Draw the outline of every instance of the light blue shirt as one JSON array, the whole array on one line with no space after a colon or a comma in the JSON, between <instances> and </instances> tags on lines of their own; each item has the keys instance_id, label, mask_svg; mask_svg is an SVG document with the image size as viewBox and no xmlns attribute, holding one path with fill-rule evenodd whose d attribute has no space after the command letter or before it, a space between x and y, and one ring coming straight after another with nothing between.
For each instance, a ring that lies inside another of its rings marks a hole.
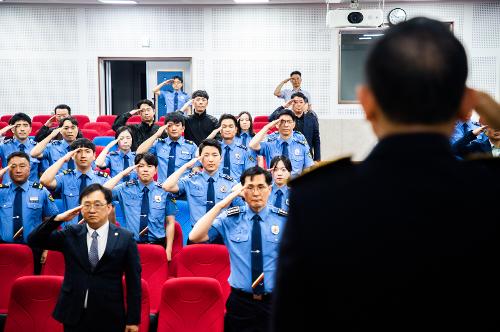
<instances>
[{"instance_id":1,"label":"light blue shirt","mask_svg":"<svg viewBox=\"0 0 500 332\"><path fill-rule=\"evenodd\" d=\"M174 109L174 102L176 90L173 91L160 91L159 101L160 103L164 103L166 111L165 113L167 114L175 111L179 111L183 106L190 98L188 94L183 91L177 91L177 96L178 100L177 107L178 108Z\"/></svg>"},{"instance_id":2,"label":"light blue shirt","mask_svg":"<svg viewBox=\"0 0 500 332\"><path fill-rule=\"evenodd\" d=\"M79 206L79 202L80 186L82 173L78 170L65 170L61 173L55 176L56 184L57 182L54 192L61 194L62 202L64 210L65 211ZM104 184L108 179L108 173L91 170L85 174L90 178L87 178L86 183L87 186L94 183ZM69 225L78 223L78 215L70 221L65 223L65 227L69 226Z\"/></svg>"},{"instance_id":3,"label":"light blue shirt","mask_svg":"<svg viewBox=\"0 0 500 332\"><path fill-rule=\"evenodd\" d=\"M54 140L49 142L43 152L42 159L47 161L49 166L54 164L58 160L65 156L70 150L70 145L64 140ZM68 163L64 163L58 173L60 173L64 170L69 168Z\"/></svg>"},{"instance_id":4,"label":"light blue shirt","mask_svg":"<svg viewBox=\"0 0 500 332\"><path fill-rule=\"evenodd\" d=\"M237 207L227 210L219 215L214 221L208 233L210 242L214 241L221 236L229 252L231 273L228 280L231 287L252 293L252 277L251 256L253 217L256 213L246 204L243 206ZM257 214L261 217L261 229L264 279L264 288L266 293L272 293L274 288L278 254L280 241L287 218L286 212L271 206L267 206Z\"/></svg>"},{"instance_id":5,"label":"light blue shirt","mask_svg":"<svg viewBox=\"0 0 500 332\"><path fill-rule=\"evenodd\" d=\"M286 141L288 144L288 156L292 165L292 171L291 176L294 177L299 175L305 169L313 165L314 162L310 153L308 145L306 141L300 140L293 136L286 140L283 139L280 135L268 137L266 141L260 143L261 147L258 153L266 158L266 164L270 165L272 158L276 156L282 155L283 143Z\"/></svg>"},{"instance_id":6,"label":"light blue shirt","mask_svg":"<svg viewBox=\"0 0 500 332\"><path fill-rule=\"evenodd\" d=\"M157 156L159 165L158 170L158 182L162 183L167 179L168 165L171 147L170 144L174 141L169 137L165 138L157 139L150 149L149 152ZM183 165L188 162L196 156L197 147L194 142L185 139L181 136L177 141L178 144L175 151L175 166L174 171L179 169ZM187 170L183 175L188 175L190 170Z\"/></svg>"},{"instance_id":7,"label":"light blue shirt","mask_svg":"<svg viewBox=\"0 0 500 332\"><path fill-rule=\"evenodd\" d=\"M292 95L295 93L300 92L304 94L307 98L308 99L308 103L312 104L310 96L310 93L300 88L298 90L288 89L282 89L278 98L284 99L285 101L285 102L290 100Z\"/></svg>"},{"instance_id":8,"label":"light blue shirt","mask_svg":"<svg viewBox=\"0 0 500 332\"><path fill-rule=\"evenodd\" d=\"M29 138L23 143L22 143L16 138L10 138L4 140L0 145L0 157L2 161L2 168L5 168L7 165L8 156L13 152L22 151L19 147L21 143L22 144L25 146L24 152L25 152L29 155L34 146L36 146L37 142L30 138ZM28 180L32 182L39 182L39 173L43 172L42 164L39 159L30 156L30 174ZM8 172L4 174L2 182L3 184L10 182L10 177Z\"/></svg>"},{"instance_id":9,"label":"light blue shirt","mask_svg":"<svg viewBox=\"0 0 500 332\"><path fill-rule=\"evenodd\" d=\"M452 144L456 142L463 137L467 132L475 129L481 126L480 125L479 123L468 120L467 122L459 121L456 122L454 130L450 139L450 143ZM484 133L482 133L475 139L480 139L485 137ZM464 123L466 124L466 128L464 128Z\"/></svg>"},{"instance_id":10,"label":"light blue shirt","mask_svg":"<svg viewBox=\"0 0 500 332\"><path fill-rule=\"evenodd\" d=\"M289 192L289 187L285 185L280 188L275 184L273 183L271 195L270 195L268 200L268 204L274 206L277 198L277 194L278 190L282 192L282 196L281 207L278 207L288 212L289 208L289 196L290 190Z\"/></svg>"},{"instance_id":11,"label":"light blue shirt","mask_svg":"<svg viewBox=\"0 0 500 332\"><path fill-rule=\"evenodd\" d=\"M36 227L41 223L43 218L55 215L59 213L56 205L48 190L38 183L28 181L20 186L23 190L22 194L23 200L22 212L23 216L23 240L26 244L29 235L33 230ZM4 185L0 185L0 223L1 239L6 242L14 242L13 237L13 223L14 203L17 185L13 183Z\"/></svg>"},{"instance_id":12,"label":"light blue shirt","mask_svg":"<svg viewBox=\"0 0 500 332\"><path fill-rule=\"evenodd\" d=\"M224 169L226 150L226 145L229 149L230 163L230 175L234 180L239 180L242 173L247 169L256 165L257 163L256 158L256 154L253 150L248 150L245 146L238 144L233 140L232 144L227 144L223 141L221 141L222 157L219 168L219 172L223 173Z\"/></svg>"},{"instance_id":13,"label":"light blue shirt","mask_svg":"<svg viewBox=\"0 0 500 332\"><path fill-rule=\"evenodd\" d=\"M112 190L113 196L113 201L118 201L124 213L124 223L120 226L132 232L136 241L139 241L140 224L140 220L143 192L145 185L141 182L137 180L132 180L117 186ZM175 205L171 200L170 195L164 191L159 183L153 181L146 186L149 190L148 196L149 202L148 227L148 241L154 241L166 237L165 228L165 220L168 215L173 215L172 208L175 210Z\"/></svg>"},{"instance_id":14,"label":"light blue shirt","mask_svg":"<svg viewBox=\"0 0 500 332\"><path fill-rule=\"evenodd\" d=\"M248 145L253 136L251 136L249 132L241 132L241 134L240 135L235 137L235 143L238 145L243 145L248 148Z\"/></svg>"},{"instance_id":15,"label":"light blue shirt","mask_svg":"<svg viewBox=\"0 0 500 332\"><path fill-rule=\"evenodd\" d=\"M115 177L119 173L124 170L124 158L125 154L120 150L118 151L113 151L108 153L105 159L105 168L110 168L111 177ZM129 151L126 155L128 156L129 160L129 166L133 166L136 154L136 152ZM129 175L129 180L137 179L137 173L132 171ZM123 178L120 182L125 182Z\"/></svg>"},{"instance_id":16,"label":"light blue shirt","mask_svg":"<svg viewBox=\"0 0 500 332\"><path fill-rule=\"evenodd\" d=\"M180 179L178 183L179 191L179 195L186 194L190 215L190 221L193 226L202 216L206 214L207 200L208 180L210 177L205 171L194 174L191 174ZM231 177L218 172L216 172L212 177L214 180L215 204L224 199L231 191L231 190L238 182ZM233 201L232 205L243 205L242 199L238 197Z\"/></svg>"}]
</instances>

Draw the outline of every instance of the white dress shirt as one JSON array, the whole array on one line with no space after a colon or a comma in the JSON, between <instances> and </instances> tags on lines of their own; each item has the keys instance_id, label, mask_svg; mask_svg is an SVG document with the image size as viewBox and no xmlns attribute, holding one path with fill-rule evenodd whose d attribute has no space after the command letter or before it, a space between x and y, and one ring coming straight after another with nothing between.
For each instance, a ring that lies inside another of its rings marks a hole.
<instances>
[{"instance_id":1,"label":"white dress shirt","mask_svg":"<svg viewBox=\"0 0 500 332\"><path fill-rule=\"evenodd\" d=\"M98 235L97 240L98 257L101 259L104 253L106 247L108 234L109 230L109 220L103 225L96 230L92 229L88 224L86 224L87 230L87 237L86 235L88 253L90 254L90 249L92 241L92 235L95 230ZM88 289L87 288L84 304L84 308L87 308Z\"/></svg>"}]
</instances>

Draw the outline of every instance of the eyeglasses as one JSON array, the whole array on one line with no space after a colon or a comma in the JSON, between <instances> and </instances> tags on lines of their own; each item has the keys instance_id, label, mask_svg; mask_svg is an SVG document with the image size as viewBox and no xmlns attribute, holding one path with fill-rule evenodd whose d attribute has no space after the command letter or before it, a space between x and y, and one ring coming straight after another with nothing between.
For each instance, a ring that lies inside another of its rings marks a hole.
<instances>
[{"instance_id":1,"label":"eyeglasses","mask_svg":"<svg viewBox=\"0 0 500 332\"><path fill-rule=\"evenodd\" d=\"M295 121L291 120L281 120L280 123L283 124L291 124Z\"/></svg>"},{"instance_id":2,"label":"eyeglasses","mask_svg":"<svg viewBox=\"0 0 500 332\"><path fill-rule=\"evenodd\" d=\"M249 186L245 189L250 191L254 192L257 188L257 191L262 192L268 188L268 186L263 185L259 185L257 186Z\"/></svg>"},{"instance_id":3,"label":"eyeglasses","mask_svg":"<svg viewBox=\"0 0 500 332\"><path fill-rule=\"evenodd\" d=\"M102 202L96 201L98 202L90 203L84 203L83 206L82 210L87 211L88 211L93 207L97 210L99 210L107 206L107 203L103 202Z\"/></svg>"}]
</instances>

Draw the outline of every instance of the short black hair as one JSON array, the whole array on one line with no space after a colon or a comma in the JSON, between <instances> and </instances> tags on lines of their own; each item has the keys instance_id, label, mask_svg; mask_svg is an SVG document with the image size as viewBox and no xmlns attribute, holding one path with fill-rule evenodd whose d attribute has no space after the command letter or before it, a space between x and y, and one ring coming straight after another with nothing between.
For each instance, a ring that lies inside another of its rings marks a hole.
<instances>
[{"instance_id":1,"label":"short black hair","mask_svg":"<svg viewBox=\"0 0 500 332\"><path fill-rule=\"evenodd\" d=\"M91 149L94 153L96 149L96 148L95 144L93 142L86 138L79 138L72 142L70 146L71 150L75 150L79 148L86 148Z\"/></svg>"},{"instance_id":2,"label":"short black hair","mask_svg":"<svg viewBox=\"0 0 500 332\"><path fill-rule=\"evenodd\" d=\"M19 112L21 113L15 113L9 120L9 125L13 125L18 121L25 121L29 123L31 125L32 124L31 119L27 114L23 113Z\"/></svg>"},{"instance_id":3,"label":"short black hair","mask_svg":"<svg viewBox=\"0 0 500 332\"><path fill-rule=\"evenodd\" d=\"M292 166L291 162L289 158L283 155L281 155L273 157L270 163L270 167L273 168L278 164L278 162L282 161L286 169L291 173L292 171Z\"/></svg>"},{"instance_id":4,"label":"short black hair","mask_svg":"<svg viewBox=\"0 0 500 332\"><path fill-rule=\"evenodd\" d=\"M211 146L217 148L217 149L219 152L220 155L222 151L221 145L218 140L212 139L206 139L202 141L199 146L199 154L201 155L203 149L207 146Z\"/></svg>"},{"instance_id":5,"label":"short black hair","mask_svg":"<svg viewBox=\"0 0 500 332\"><path fill-rule=\"evenodd\" d=\"M258 166L254 166L249 168L244 171L240 177L240 181L242 185L245 185L245 179L249 176L251 180L255 176L263 174L265 177L265 181L267 185L271 185L272 181L272 176L270 172Z\"/></svg>"},{"instance_id":6,"label":"short black hair","mask_svg":"<svg viewBox=\"0 0 500 332\"><path fill-rule=\"evenodd\" d=\"M14 151L16 152L12 152L7 158L7 163L9 163L12 158L17 157L25 158L29 163L30 161L30 157L27 153L20 151Z\"/></svg>"},{"instance_id":7,"label":"short black hair","mask_svg":"<svg viewBox=\"0 0 500 332\"><path fill-rule=\"evenodd\" d=\"M208 101L209 97L208 93L204 90L197 90L192 93L192 99L195 99L197 97L202 97L207 99Z\"/></svg>"},{"instance_id":8,"label":"short black hair","mask_svg":"<svg viewBox=\"0 0 500 332\"><path fill-rule=\"evenodd\" d=\"M301 77L302 76L300 71L293 71L290 73L290 77L296 74L300 76Z\"/></svg>"},{"instance_id":9,"label":"short black hair","mask_svg":"<svg viewBox=\"0 0 500 332\"><path fill-rule=\"evenodd\" d=\"M158 166L158 159L154 154L147 152L146 153L138 154L136 156L134 162L135 165L139 164L140 161L143 160L148 164L146 165L152 165L156 167Z\"/></svg>"},{"instance_id":10,"label":"short black hair","mask_svg":"<svg viewBox=\"0 0 500 332\"><path fill-rule=\"evenodd\" d=\"M281 116L286 115L290 116L295 123L297 119L295 114L289 109L284 109L280 111L279 111L276 118L279 119Z\"/></svg>"},{"instance_id":11,"label":"short black hair","mask_svg":"<svg viewBox=\"0 0 500 332\"><path fill-rule=\"evenodd\" d=\"M243 111L239 113L237 117L237 127L238 131L237 132L237 136L240 136L242 132L242 130L240 124L240 117L245 114L248 115L250 123L249 132L250 136L254 136L255 135L253 127L253 118L251 114L247 111Z\"/></svg>"},{"instance_id":12,"label":"short black hair","mask_svg":"<svg viewBox=\"0 0 500 332\"><path fill-rule=\"evenodd\" d=\"M229 119L233 121L235 125L236 128L238 124L237 118L234 115L225 113L227 114L223 114L220 116L218 126L220 127L222 123L223 120Z\"/></svg>"},{"instance_id":13,"label":"short black hair","mask_svg":"<svg viewBox=\"0 0 500 332\"><path fill-rule=\"evenodd\" d=\"M185 119L183 115L181 113L177 112L172 112L167 114L166 113L164 120L164 124L166 124L169 122L178 123L182 123L183 128L185 125Z\"/></svg>"},{"instance_id":14,"label":"short black hair","mask_svg":"<svg viewBox=\"0 0 500 332\"><path fill-rule=\"evenodd\" d=\"M54 112L55 114L56 109L64 109L68 110L68 112L71 116L71 110L70 106L69 106L65 104L60 104L56 106L55 105Z\"/></svg>"},{"instance_id":15,"label":"short black hair","mask_svg":"<svg viewBox=\"0 0 500 332\"><path fill-rule=\"evenodd\" d=\"M151 107L152 107L154 111L155 108L154 103L151 101L147 99L144 99L137 102L136 107L138 110L142 104L146 104Z\"/></svg>"},{"instance_id":16,"label":"short black hair","mask_svg":"<svg viewBox=\"0 0 500 332\"><path fill-rule=\"evenodd\" d=\"M444 23L431 19L419 17L391 27L380 39L369 53L365 66L366 80L376 99L382 111L388 119L396 123L407 124L437 124L446 122L456 117L464 93L468 70L466 53L461 43Z\"/></svg>"},{"instance_id":17,"label":"short black hair","mask_svg":"<svg viewBox=\"0 0 500 332\"><path fill-rule=\"evenodd\" d=\"M120 134L125 131L127 131L131 134L132 140L133 143L133 134L132 129L128 126L122 126L118 128L115 133L115 139L117 139L119 135Z\"/></svg>"},{"instance_id":18,"label":"short black hair","mask_svg":"<svg viewBox=\"0 0 500 332\"><path fill-rule=\"evenodd\" d=\"M98 183L94 183L85 187L82 191L79 196L79 203L81 203L83 198L94 192L99 191L103 193L107 204L111 204L112 202L112 191Z\"/></svg>"},{"instance_id":19,"label":"short black hair","mask_svg":"<svg viewBox=\"0 0 500 332\"><path fill-rule=\"evenodd\" d=\"M59 127L62 127L65 121L69 121L74 125L78 127L78 122L75 118L71 117L67 117L60 119L59 123Z\"/></svg>"},{"instance_id":20,"label":"short black hair","mask_svg":"<svg viewBox=\"0 0 500 332\"><path fill-rule=\"evenodd\" d=\"M182 84L183 82L183 80L180 76L176 75L172 77L172 80L178 79Z\"/></svg>"},{"instance_id":21,"label":"short black hair","mask_svg":"<svg viewBox=\"0 0 500 332\"><path fill-rule=\"evenodd\" d=\"M308 103L308 98L301 92L296 92L291 95L291 99L295 99L293 98L298 97L303 99L305 103Z\"/></svg>"}]
</instances>

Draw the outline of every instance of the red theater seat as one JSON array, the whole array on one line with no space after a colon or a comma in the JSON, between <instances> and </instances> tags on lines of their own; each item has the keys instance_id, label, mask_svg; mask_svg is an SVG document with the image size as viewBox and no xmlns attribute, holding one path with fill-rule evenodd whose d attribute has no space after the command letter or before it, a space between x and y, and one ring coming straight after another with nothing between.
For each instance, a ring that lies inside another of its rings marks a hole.
<instances>
[{"instance_id":1,"label":"red theater seat","mask_svg":"<svg viewBox=\"0 0 500 332\"><path fill-rule=\"evenodd\" d=\"M187 277L185 278L174 278L167 281L163 284L158 323L158 332L197 332L201 331L208 332L223 332L224 308L224 304L221 289L219 283L215 280L211 278L195 277Z\"/></svg>"},{"instance_id":2,"label":"red theater seat","mask_svg":"<svg viewBox=\"0 0 500 332\"><path fill-rule=\"evenodd\" d=\"M101 136L105 136L105 133L109 130L111 129L111 125L106 122L88 122L90 123L86 123L83 127L83 129L92 129L96 130L99 134Z\"/></svg>"},{"instance_id":3,"label":"red theater seat","mask_svg":"<svg viewBox=\"0 0 500 332\"><path fill-rule=\"evenodd\" d=\"M0 121L5 122L7 122L8 123L10 119L10 117L11 119L13 115L3 115L0 117Z\"/></svg>"},{"instance_id":4,"label":"red theater seat","mask_svg":"<svg viewBox=\"0 0 500 332\"><path fill-rule=\"evenodd\" d=\"M9 122L4 121L0 121L0 129L2 129L10 124L7 123ZM9 130L3 134L5 135L3 136L10 138L8 137L13 137L13 134L11 130Z\"/></svg>"},{"instance_id":5,"label":"red theater seat","mask_svg":"<svg viewBox=\"0 0 500 332\"><path fill-rule=\"evenodd\" d=\"M43 266L41 275L42 274L43 275L64 276L65 266L64 257L62 253L57 251L49 250L47 256L45 264Z\"/></svg>"},{"instance_id":6,"label":"red theater seat","mask_svg":"<svg viewBox=\"0 0 500 332\"><path fill-rule=\"evenodd\" d=\"M141 118L140 115L134 115L132 116L128 119L126 123L128 124L131 123L139 123L141 122Z\"/></svg>"},{"instance_id":7,"label":"red theater seat","mask_svg":"<svg viewBox=\"0 0 500 332\"><path fill-rule=\"evenodd\" d=\"M262 116L255 116L253 119L254 124L256 122L266 122L267 124L268 120L268 116L264 116L266 115Z\"/></svg>"},{"instance_id":8,"label":"red theater seat","mask_svg":"<svg viewBox=\"0 0 500 332\"><path fill-rule=\"evenodd\" d=\"M109 130L107 130L104 136L110 136L115 137L115 131L111 129Z\"/></svg>"},{"instance_id":9,"label":"red theater seat","mask_svg":"<svg viewBox=\"0 0 500 332\"><path fill-rule=\"evenodd\" d=\"M90 122L90 120L88 116L86 115L72 115L72 117L76 119L78 123L78 126L81 130L81 128L84 128L85 124Z\"/></svg>"},{"instance_id":10,"label":"red theater seat","mask_svg":"<svg viewBox=\"0 0 500 332\"><path fill-rule=\"evenodd\" d=\"M80 130L82 133L83 137L84 137L92 141L95 137L100 136L100 135L96 130L90 129L80 129Z\"/></svg>"},{"instance_id":11,"label":"red theater seat","mask_svg":"<svg viewBox=\"0 0 500 332\"><path fill-rule=\"evenodd\" d=\"M169 263L169 276L172 277L176 275L177 261L178 255L183 249L183 235L182 228L179 223L176 220L175 225L175 234L173 242L171 260Z\"/></svg>"},{"instance_id":12,"label":"red theater seat","mask_svg":"<svg viewBox=\"0 0 500 332\"><path fill-rule=\"evenodd\" d=\"M7 318L4 332L22 332L26 331L33 332L63 332L63 325L52 317L52 313L56 304L64 277L56 276L25 276L16 280L13 285L9 305Z\"/></svg>"},{"instance_id":13,"label":"red theater seat","mask_svg":"<svg viewBox=\"0 0 500 332\"><path fill-rule=\"evenodd\" d=\"M162 126L164 124L165 116L161 116L158 121L158 122L162 123Z\"/></svg>"},{"instance_id":14,"label":"red theater seat","mask_svg":"<svg viewBox=\"0 0 500 332\"><path fill-rule=\"evenodd\" d=\"M150 323L150 305L149 290L148 283L143 279L141 279L141 322L139 326L139 332L143 331L148 332ZM126 298L127 291L126 286L125 279L124 277L122 281L124 290L124 302L126 307L127 303Z\"/></svg>"},{"instance_id":15,"label":"red theater seat","mask_svg":"<svg viewBox=\"0 0 500 332\"><path fill-rule=\"evenodd\" d=\"M100 115L96 118L96 122L105 122L111 125L112 126L117 116L115 115Z\"/></svg>"},{"instance_id":16,"label":"red theater seat","mask_svg":"<svg viewBox=\"0 0 500 332\"><path fill-rule=\"evenodd\" d=\"M224 303L225 303L230 292L230 286L228 282L228 278L230 273L230 266L229 255L226 246L215 244L194 244L186 246L179 254L177 265L177 277L206 277L213 278L219 281L222 290Z\"/></svg>"},{"instance_id":17,"label":"red theater seat","mask_svg":"<svg viewBox=\"0 0 500 332\"><path fill-rule=\"evenodd\" d=\"M32 122L42 122L40 123L44 124L53 116L51 115L34 115L32 119Z\"/></svg>"},{"instance_id":18,"label":"red theater seat","mask_svg":"<svg viewBox=\"0 0 500 332\"><path fill-rule=\"evenodd\" d=\"M0 287L0 313L6 313L10 296L11 289L14 282L17 278L24 276L32 275L34 270L33 263L33 257L31 249L27 245L17 244L0 244L0 274L1 278Z\"/></svg>"},{"instance_id":19,"label":"red theater seat","mask_svg":"<svg viewBox=\"0 0 500 332\"><path fill-rule=\"evenodd\" d=\"M32 128L30 135L34 137L39 130L44 124L45 123L33 121L32 122L31 126Z\"/></svg>"},{"instance_id":20,"label":"red theater seat","mask_svg":"<svg viewBox=\"0 0 500 332\"><path fill-rule=\"evenodd\" d=\"M151 313L157 313L161 296L161 288L163 284L168 278L168 264L165 250L161 245L145 244L138 244L138 248L142 269L142 278L148 283L150 296L150 308Z\"/></svg>"}]
</instances>

